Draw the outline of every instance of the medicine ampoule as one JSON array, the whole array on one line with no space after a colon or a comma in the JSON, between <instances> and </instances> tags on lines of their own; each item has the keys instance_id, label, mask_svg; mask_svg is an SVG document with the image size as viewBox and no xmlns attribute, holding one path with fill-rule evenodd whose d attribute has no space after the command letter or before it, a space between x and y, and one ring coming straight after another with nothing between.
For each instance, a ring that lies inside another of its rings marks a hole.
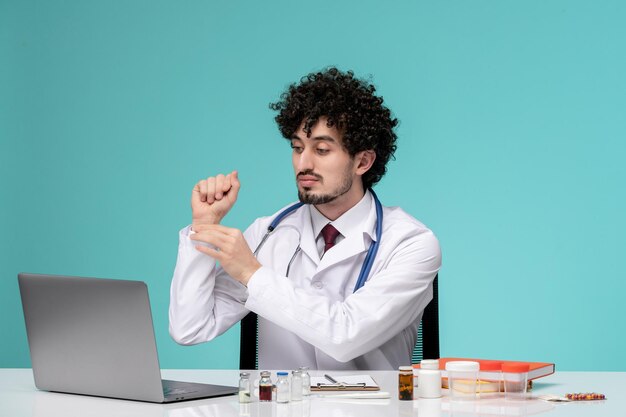
<instances>
[{"instance_id":1,"label":"medicine ampoule","mask_svg":"<svg viewBox=\"0 0 626 417\"><path fill-rule=\"evenodd\" d=\"M240 372L239 389L239 403L249 403L251 400L250 378L249 380L250 374L247 372Z\"/></svg>"},{"instance_id":2,"label":"medicine ampoule","mask_svg":"<svg viewBox=\"0 0 626 417\"><path fill-rule=\"evenodd\" d=\"M302 392L303 382L302 375L300 370L293 370L292 372L291 385L292 383L291 398L292 401L301 401L303 396L303 390Z\"/></svg>"},{"instance_id":3,"label":"medicine ampoule","mask_svg":"<svg viewBox=\"0 0 626 417\"><path fill-rule=\"evenodd\" d=\"M261 377L259 381L259 401L266 402L272 401L272 383L270 375L271 375L269 371L262 371L260 374Z\"/></svg>"},{"instance_id":4,"label":"medicine ampoule","mask_svg":"<svg viewBox=\"0 0 626 417\"><path fill-rule=\"evenodd\" d=\"M302 388L303 396L309 396L311 393L311 384L310 386L311 380L310 375L308 371L308 367L301 367L298 369L300 369L302 377Z\"/></svg>"},{"instance_id":5,"label":"medicine ampoule","mask_svg":"<svg viewBox=\"0 0 626 417\"><path fill-rule=\"evenodd\" d=\"M290 399L290 386L288 378L288 372L278 372L277 375L278 378L276 384L276 403L288 403Z\"/></svg>"}]
</instances>

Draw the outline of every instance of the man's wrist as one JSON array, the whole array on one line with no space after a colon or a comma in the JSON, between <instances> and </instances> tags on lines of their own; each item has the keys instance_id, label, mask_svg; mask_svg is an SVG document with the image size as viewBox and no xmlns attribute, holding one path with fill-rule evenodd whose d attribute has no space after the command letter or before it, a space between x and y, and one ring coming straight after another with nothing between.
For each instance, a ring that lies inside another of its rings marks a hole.
<instances>
[{"instance_id":1,"label":"man's wrist","mask_svg":"<svg viewBox=\"0 0 626 417\"><path fill-rule=\"evenodd\" d=\"M242 284L247 287L253 275L260 269L262 265L261 264L257 262L257 265L256 265L247 272L243 274L241 275L243 275L239 281Z\"/></svg>"},{"instance_id":2,"label":"man's wrist","mask_svg":"<svg viewBox=\"0 0 626 417\"><path fill-rule=\"evenodd\" d=\"M220 219L216 218L208 218L210 219L196 220L192 220L192 222L191 227L192 231L196 232L202 228L202 226L218 224L220 223Z\"/></svg>"}]
</instances>

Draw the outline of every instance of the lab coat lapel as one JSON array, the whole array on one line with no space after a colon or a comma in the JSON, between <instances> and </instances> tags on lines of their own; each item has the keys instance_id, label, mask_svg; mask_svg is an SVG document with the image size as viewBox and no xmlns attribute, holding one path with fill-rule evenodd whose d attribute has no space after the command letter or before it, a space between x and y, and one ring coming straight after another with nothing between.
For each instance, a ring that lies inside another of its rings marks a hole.
<instances>
[{"instance_id":1,"label":"lab coat lapel","mask_svg":"<svg viewBox=\"0 0 626 417\"><path fill-rule=\"evenodd\" d=\"M294 215L287 218L285 220L293 224L296 228L301 230L300 248L304 254L306 254L317 266L320 262L320 259L314 237L310 214L310 209L308 205L305 205L297 211Z\"/></svg>"},{"instance_id":2,"label":"lab coat lapel","mask_svg":"<svg viewBox=\"0 0 626 417\"><path fill-rule=\"evenodd\" d=\"M366 251L365 239L370 240L364 233L357 233L344 239L338 244L325 253L320 262L316 273L319 273L328 268L344 260L359 254L362 252Z\"/></svg>"}]
</instances>

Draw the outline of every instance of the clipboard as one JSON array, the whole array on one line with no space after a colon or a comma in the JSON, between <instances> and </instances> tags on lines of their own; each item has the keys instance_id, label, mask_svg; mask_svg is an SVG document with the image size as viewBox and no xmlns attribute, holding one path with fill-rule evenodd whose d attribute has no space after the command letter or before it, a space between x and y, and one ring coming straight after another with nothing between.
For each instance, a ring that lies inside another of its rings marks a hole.
<instances>
[{"instance_id":1,"label":"clipboard","mask_svg":"<svg viewBox=\"0 0 626 417\"><path fill-rule=\"evenodd\" d=\"M370 375L339 375L332 377L329 375L322 377L311 377L311 391L321 392L322 391L379 391L380 387Z\"/></svg>"}]
</instances>

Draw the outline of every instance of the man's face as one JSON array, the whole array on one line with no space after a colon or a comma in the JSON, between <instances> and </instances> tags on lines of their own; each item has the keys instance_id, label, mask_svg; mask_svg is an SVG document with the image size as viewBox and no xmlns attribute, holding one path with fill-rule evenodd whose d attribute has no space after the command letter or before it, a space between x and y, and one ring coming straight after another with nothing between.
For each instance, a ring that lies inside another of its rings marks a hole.
<instances>
[{"instance_id":1,"label":"man's face","mask_svg":"<svg viewBox=\"0 0 626 417\"><path fill-rule=\"evenodd\" d=\"M291 142L292 150L292 160L297 183L299 200L305 203L317 205L333 202L355 191L353 185L356 181L360 183L360 177L355 174L355 160L342 146L342 134L334 127L327 127L325 117L321 117L312 128L309 138L304 130L304 121L293 135Z\"/></svg>"}]
</instances>

